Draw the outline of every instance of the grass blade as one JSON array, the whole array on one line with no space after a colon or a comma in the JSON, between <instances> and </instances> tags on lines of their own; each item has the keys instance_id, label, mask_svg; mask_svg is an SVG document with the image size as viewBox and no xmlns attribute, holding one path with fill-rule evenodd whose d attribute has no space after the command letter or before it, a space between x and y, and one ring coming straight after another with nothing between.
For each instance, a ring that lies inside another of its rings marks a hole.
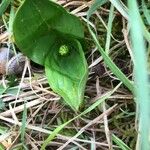
<instances>
[{"instance_id":1,"label":"grass blade","mask_svg":"<svg viewBox=\"0 0 150 150\"><path fill-rule=\"evenodd\" d=\"M27 112L26 103L24 105L24 109L22 117L22 121L21 132L21 140L24 145L25 142L25 138L24 140L25 135L26 123L27 116Z\"/></svg>"},{"instance_id":2,"label":"grass blade","mask_svg":"<svg viewBox=\"0 0 150 150\"><path fill-rule=\"evenodd\" d=\"M100 44L96 35L92 30L89 24L90 21L89 20L91 16L95 11L98 8L96 7L91 7L88 12L87 16L88 24L88 28L93 38L95 43L98 48L98 49L102 56L106 64L111 70L114 74L115 75L124 83L131 92L133 92L133 85L132 83L122 72L113 62L103 49ZM100 0L99 2L101 4L102 4Z\"/></svg>"},{"instance_id":3,"label":"grass blade","mask_svg":"<svg viewBox=\"0 0 150 150\"><path fill-rule=\"evenodd\" d=\"M150 141L149 139L150 129L149 125L150 121L150 95L148 85L148 79L146 59L146 52L143 34L142 31L143 31L143 27L141 24L141 20L137 4L137 1L134 1L128 0L128 4L130 9L130 15L131 33L132 45L135 57L135 84L136 86L135 90L135 94L137 101L137 106L139 111L137 113L139 121L139 136L139 140L137 143L137 149L142 150L149 150L150 148Z\"/></svg>"},{"instance_id":4,"label":"grass blade","mask_svg":"<svg viewBox=\"0 0 150 150\"><path fill-rule=\"evenodd\" d=\"M44 142L41 148L41 150L45 150L46 147L54 138L64 127L76 119L88 113L94 109L104 101L110 96L118 89L121 84L120 84L117 86L111 91L106 94L99 99L93 104L88 108L77 116L73 118L65 123L56 128L48 137Z\"/></svg>"},{"instance_id":5,"label":"grass blade","mask_svg":"<svg viewBox=\"0 0 150 150\"><path fill-rule=\"evenodd\" d=\"M129 148L123 141L113 134L112 135L112 140L118 145L121 150L133 150Z\"/></svg>"},{"instance_id":6,"label":"grass blade","mask_svg":"<svg viewBox=\"0 0 150 150\"><path fill-rule=\"evenodd\" d=\"M142 0L142 7L145 17L146 18L149 25L150 25L150 12L147 8L146 3L145 5L145 0Z\"/></svg>"},{"instance_id":7,"label":"grass blade","mask_svg":"<svg viewBox=\"0 0 150 150\"><path fill-rule=\"evenodd\" d=\"M88 11L88 15L91 16L96 9L97 9L101 6L107 2L109 1L107 0L95 0L95 2L93 3ZM94 11L93 11L93 10L94 10Z\"/></svg>"},{"instance_id":8,"label":"grass blade","mask_svg":"<svg viewBox=\"0 0 150 150\"><path fill-rule=\"evenodd\" d=\"M142 18L139 18L141 23L142 30L144 38L150 43L150 34L147 29L142 20Z\"/></svg>"},{"instance_id":9,"label":"grass blade","mask_svg":"<svg viewBox=\"0 0 150 150\"><path fill-rule=\"evenodd\" d=\"M122 15L123 16L128 20L129 20L129 13L127 9L122 5L120 1L116 0L110 0L110 1L115 7ZM142 28L144 37L146 38L149 43L150 39L150 34L145 26L142 21L142 18L140 18L141 22L141 24L143 27ZM144 9L144 14L147 19L148 19L148 23L150 19L149 18L150 15L147 13L149 13L147 8L146 10L144 5L142 6ZM145 0L141 0L143 1Z\"/></svg>"},{"instance_id":10,"label":"grass blade","mask_svg":"<svg viewBox=\"0 0 150 150\"><path fill-rule=\"evenodd\" d=\"M127 19L128 19L128 13L126 9L121 3L120 1L116 0L109 0L115 7L122 15L124 17Z\"/></svg>"},{"instance_id":11,"label":"grass blade","mask_svg":"<svg viewBox=\"0 0 150 150\"><path fill-rule=\"evenodd\" d=\"M109 51L111 39L111 35L112 25L114 17L114 6L111 4L109 16L108 23L107 29L108 27L107 34L106 42L105 49L106 53L109 54Z\"/></svg>"},{"instance_id":12,"label":"grass blade","mask_svg":"<svg viewBox=\"0 0 150 150\"><path fill-rule=\"evenodd\" d=\"M2 0L1 4L0 5L0 15L1 17L9 5L11 1L12 0Z\"/></svg>"}]
</instances>

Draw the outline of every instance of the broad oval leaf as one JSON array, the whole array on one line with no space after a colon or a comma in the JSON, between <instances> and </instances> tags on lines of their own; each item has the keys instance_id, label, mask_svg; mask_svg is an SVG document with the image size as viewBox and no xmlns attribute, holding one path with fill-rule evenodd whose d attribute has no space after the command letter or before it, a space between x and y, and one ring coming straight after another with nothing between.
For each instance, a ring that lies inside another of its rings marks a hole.
<instances>
[{"instance_id":1,"label":"broad oval leaf","mask_svg":"<svg viewBox=\"0 0 150 150\"><path fill-rule=\"evenodd\" d=\"M79 19L76 17L68 13L64 8L53 2L48 0L26 0L19 9L16 15L13 26L13 30L15 42L21 51L25 54L32 60L37 63L45 66L46 75L47 75L51 88L61 96L63 97L67 104L69 104L74 110L78 110L78 109L82 102L84 97L84 91L88 72L87 65L82 47L79 41L82 41L84 37L83 27Z\"/></svg>"},{"instance_id":2,"label":"broad oval leaf","mask_svg":"<svg viewBox=\"0 0 150 150\"><path fill-rule=\"evenodd\" d=\"M22 52L32 59L35 62L44 66L45 58L51 47L55 44L57 39L61 37L64 38L82 39L84 38L84 34L82 25L79 19L73 15L69 14L64 8L57 4L49 0L25 0L25 1L19 9L14 20L13 29L14 36L15 42Z\"/></svg>"},{"instance_id":3,"label":"broad oval leaf","mask_svg":"<svg viewBox=\"0 0 150 150\"><path fill-rule=\"evenodd\" d=\"M63 97L67 104L69 104L75 111L78 110L83 100L84 96L85 85L87 80L88 74L88 69L84 54L81 46L79 42L74 40L75 41L68 42L64 41L64 43L59 45L60 44L55 44L52 49L54 49L48 55L45 62L45 67L46 75L50 84L52 89L56 92ZM60 48L64 48L67 47L67 53L63 54L63 56L60 52Z\"/></svg>"}]
</instances>

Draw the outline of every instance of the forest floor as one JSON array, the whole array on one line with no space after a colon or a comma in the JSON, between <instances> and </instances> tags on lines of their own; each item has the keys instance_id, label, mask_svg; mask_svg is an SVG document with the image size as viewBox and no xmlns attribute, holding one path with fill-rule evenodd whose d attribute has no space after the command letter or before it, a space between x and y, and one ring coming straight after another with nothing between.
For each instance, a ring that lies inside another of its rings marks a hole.
<instances>
[{"instance_id":1,"label":"forest floor","mask_svg":"<svg viewBox=\"0 0 150 150\"><path fill-rule=\"evenodd\" d=\"M135 148L137 138L135 113L136 107L133 95L123 83L112 73L111 69L107 66L90 33L87 26L87 14L89 9L92 5L93 1L77 0L58 0L57 2L64 7L71 13L79 17L83 24L85 32L86 50L85 54L88 64L89 74L85 92L85 100L83 105L79 112L76 113L62 101L61 97L52 91L45 75L44 68L27 59L21 76L10 76L2 75L0 82L0 144L0 150L10 149L19 150L23 149L36 150L40 149L43 143L49 135L53 132L55 128L60 127L64 123L75 117L88 108L93 104L95 105L91 111L72 121L61 130L52 141L48 143L46 149L49 150L61 149L72 150L106 150L110 149L119 150L129 150ZM128 78L132 81L133 73L133 66L130 53L130 45L128 27L128 22L124 16L115 9L108 1L107 3L98 8L90 18L90 24L96 31L99 42L105 51L105 52L124 74ZM6 26L8 25L10 8L4 13L0 21L0 39L1 47L6 47L13 50L13 41L11 38L10 32ZM18 7L19 1L15 0L15 7ZM99 106L95 103L99 101ZM27 105L23 105L25 101ZM104 95L107 98L103 99Z\"/></svg>"}]
</instances>

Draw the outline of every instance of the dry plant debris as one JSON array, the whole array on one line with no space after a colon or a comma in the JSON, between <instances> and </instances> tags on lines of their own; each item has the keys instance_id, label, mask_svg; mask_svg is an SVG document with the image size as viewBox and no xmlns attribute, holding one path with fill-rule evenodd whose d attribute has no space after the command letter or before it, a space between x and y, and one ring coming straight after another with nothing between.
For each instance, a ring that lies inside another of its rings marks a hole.
<instances>
[{"instance_id":1,"label":"dry plant debris","mask_svg":"<svg viewBox=\"0 0 150 150\"><path fill-rule=\"evenodd\" d=\"M22 142L21 137L22 115L25 108L24 103L26 103L27 114L26 119L26 128L24 138L25 144L29 149L38 150L41 146L48 135L57 127L77 115L68 107L62 102L60 97L51 90L44 73L41 67L33 63L26 59L22 76L11 78L1 75L0 86L6 89L0 97L0 102L5 104L3 108L0 109L0 129L6 132L0 135L0 142L4 149L13 149L20 146ZM119 149L116 143L112 142L112 134L114 134L130 147L134 150L136 138L135 123L135 109L133 97L129 91L125 87L121 85L119 89L104 102L89 113L87 115L77 119L65 127L47 147L48 150L53 149L80 149L84 150L93 149L103 150L114 149ZM58 0L58 3L62 5L72 13L81 18L81 19L85 25L85 32L87 44L87 49L86 56L88 63L90 72L85 94L86 96L86 100L83 110L87 108L95 102L103 95L113 89L119 82L104 64L103 59L96 50L97 49L86 27L87 18L86 20L87 12L93 1L69 0ZM132 56L128 34L127 22L115 9L115 17L112 29L112 41L110 50L110 55L112 59L126 75L132 78L132 64L130 61L130 56ZM93 16L91 26L97 30L98 37L104 47L105 45L106 31L105 24L101 23L99 20L106 22L108 21L109 11L110 13L109 6L103 6L105 7L100 7ZM1 19L0 38L1 47L4 46L9 48L13 46L10 40L10 36ZM4 17L8 17L9 13L6 13Z\"/></svg>"}]
</instances>

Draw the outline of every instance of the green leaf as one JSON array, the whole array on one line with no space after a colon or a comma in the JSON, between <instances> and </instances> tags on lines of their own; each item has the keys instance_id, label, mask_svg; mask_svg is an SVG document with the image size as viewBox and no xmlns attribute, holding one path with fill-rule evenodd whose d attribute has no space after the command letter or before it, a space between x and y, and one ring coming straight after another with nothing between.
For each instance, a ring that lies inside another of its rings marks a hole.
<instances>
[{"instance_id":1,"label":"green leaf","mask_svg":"<svg viewBox=\"0 0 150 150\"><path fill-rule=\"evenodd\" d=\"M121 83L119 83L113 90L108 92L100 97L100 98L97 99L95 103L94 103L88 108L78 115L68 121L63 124L62 124L55 129L48 137L44 142L41 148L41 150L45 150L46 147L55 137L63 128L76 119L77 119L82 116L85 115L93 110L108 98L120 87Z\"/></svg>"},{"instance_id":2,"label":"green leaf","mask_svg":"<svg viewBox=\"0 0 150 150\"><path fill-rule=\"evenodd\" d=\"M118 145L121 150L131 150L123 141L113 134L112 135L112 140Z\"/></svg>"},{"instance_id":3,"label":"green leaf","mask_svg":"<svg viewBox=\"0 0 150 150\"><path fill-rule=\"evenodd\" d=\"M84 33L82 25L78 18L68 13L64 8L57 4L51 1L47 0L26 0L23 4L19 9L17 13L14 21L13 28L14 38L16 43L20 50L36 63L46 66L45 67L47 77L52 89L63 97L67 104L69 104L74 110L78 110L78 109L82 102L84 97L84 91L88 72L87 65L80 41L82 41L84 37Z\"/></svg>"},{"instance_id":4,"label":"green leaf","mask_svg":"<svg viewBox=\"0 0 150 150\"><path fill-rule=\"evenodd\" d=\"M79 42L77 41L70 41L66 42L66 40L62 45L58 45L58 43L52 47L53 51L50 51L46 59L45 64L45 68L47 77L52 89L56 92L63 97L67 104L69 104L74 110L78 110L78 109L82 102L84 97L84 92L86 81L87 81L88 69L84 54L81 46ZM66 51L68 53L65 53L65 49Z\"/></svg>"},{"instance_id":5,"label":"green leaf","mask_svg":"<svg viewBox=\"0 0 150 150\"><path fill-rule=\"evenodd\" d=\"M4 13L11 2L11 0L2 0L2 1L0 5L0 16L4 15L2 14Z\"/></svg>"},{"instance_id":6,"label":"green leaf","mask_svg":"<svg viewBox=\"0 0 150 150\"><path fill-rule=\"evenodd\" d=\"M82 40L84 38L84 34L82 25L79 19L73 15L69 14L63 7L51 1L47 0L25 0L25 1L19 9L14 20L13 29L15 42L22 52L32 59L35 62L39 64L43 65L45 61L45 58L51 49L54 44L55 44L57 39L61 36L63 38L71 38L78 39Z\"/></svg>"}]
</instances>

